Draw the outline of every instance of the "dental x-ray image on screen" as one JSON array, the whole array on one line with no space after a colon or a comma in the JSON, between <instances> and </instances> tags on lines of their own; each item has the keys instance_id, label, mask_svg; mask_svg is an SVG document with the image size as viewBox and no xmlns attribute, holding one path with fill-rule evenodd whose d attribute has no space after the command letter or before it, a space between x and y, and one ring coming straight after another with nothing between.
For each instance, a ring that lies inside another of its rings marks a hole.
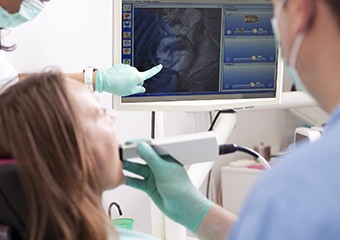
<instances>
[{"instance_id":1,"label":"dental x-ray image on screen","mask_svg":"<svg viewBox=\"0 0 340 240\"><path fill-rule=\"evenodd\" d=\"M221 16L221 9L217 8L134 8L134 66L141 70L145 70L159 63L163 64L163 70L157 75L144 83L148 93L187 92L195 92L218 91L219 87L220 62Z\"/></svg>"},{"instance_id":2,"label":"dental x-ray image on screen","mask_svg":"<svg viewBox=\"0 0 340 240\"><path fill-rule=\"evenodd\" d=\"M164 67L158 74L143 83L147 92L130 96L114 98L114 105L115 109L136 110L154 110L169 111L174 110L201 111L231 108L236 109L279 103L281 98L283 73L280 52L276 43L273 30L271 26L272 10L272 4L267 0L128 0L115 0L114 9L120 9L120 19L114 19L114 23L121 22L120 34L114 34L114 42L120 38L121 44L119 51L121 55L120 62L134 66L141 72L161 63Z\"/></svg>"}]
</instances>

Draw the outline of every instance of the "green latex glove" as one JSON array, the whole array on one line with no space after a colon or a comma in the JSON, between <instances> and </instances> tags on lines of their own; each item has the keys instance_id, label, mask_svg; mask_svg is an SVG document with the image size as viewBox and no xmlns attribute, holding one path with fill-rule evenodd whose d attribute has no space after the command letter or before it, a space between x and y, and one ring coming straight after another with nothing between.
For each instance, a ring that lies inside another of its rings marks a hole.
<instances>
[{"instance_id":1,"label":"green latex glove","mask_svg":"<svg viewBox=\"0 0 340 240\"><path fill-rule=\"evenodd\" d=\"M160 64L148 70L143 72L139 72L136 68L125 64L118 64L106 70L102 69L98 69L96 76L96 91L101 92L103 91L115 94L115 95L124 96L145 92L145 88L142 86L145 80L150 78L160 72L163 66Z\"/></svg>"},{"instance_id":2,"label":"green latex glove","mask_svg":"<svg viewBox=\"0 0 340 240\"><path fill-rule=\"evenodd\" d=\"M124 162L124 169L138 175L144 179L140 179L126 176L126 185L139 189L147 193L158 207L162 211L169 217L175 221L183 225L194 233L207 212L213 204L213 203L200 193L194 186L188 176L185 169L177 162L169 156L160 157L146 142L137 142L137 151L141 158L147 162L147 165L144 165L127 161Z\"/></svg>"}]
</instances>

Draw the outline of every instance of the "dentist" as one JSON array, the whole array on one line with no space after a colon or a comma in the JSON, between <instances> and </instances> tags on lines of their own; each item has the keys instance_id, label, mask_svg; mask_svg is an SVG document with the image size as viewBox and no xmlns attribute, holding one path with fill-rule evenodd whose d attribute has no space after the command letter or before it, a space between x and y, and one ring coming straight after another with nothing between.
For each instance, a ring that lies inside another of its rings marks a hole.
<instances>
[{"instance_id":1,"label":"dentist","mask_svg":"<svg viewBox=\"0 0 340 240\"><path fill-rule=\"evenodd\" d=\"M145 80L150 78L158 73L162 69L162 65L158 65L144 72L140 72L135 68L128 65L121 64L117 64L108 69L88 67L83 70L83 72L74 74L68 74L72 78L82 82L91 90L94 90L98 92L107 92L122 96L145 92L145 88L142 86ZM1 44L1 32L6 28L12 28L31 20L37 16L49 0L0 0L0 94L10 86L16 83L20 79L22 79L26 76L19 76L12 65L8 61L4 52L14 50L15 46L6 46Z\"/></svg>"}]
</instances>

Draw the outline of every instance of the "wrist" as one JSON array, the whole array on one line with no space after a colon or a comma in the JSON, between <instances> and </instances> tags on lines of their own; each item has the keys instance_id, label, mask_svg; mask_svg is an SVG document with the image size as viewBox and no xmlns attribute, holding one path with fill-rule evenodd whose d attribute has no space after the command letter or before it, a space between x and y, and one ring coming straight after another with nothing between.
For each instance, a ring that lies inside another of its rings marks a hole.
<instances>
[{"instance_id":1,"label":"wrist","mask_svg":"<svg viewBox=\"0 0 340 240\"><path fill-rule=\"evenodd\" d=\"M188 229L194 233L203 220L206 216L209 211L214 205L214 203L210 200L204 197L198 201L193 209L196 215L195 219L192 221L190 221L189 225L186 226Z\"/></svg>"},{"instance_id":2,"label":"wrist","mask_svg":"<svg viewBox=\"0 0 340 240\"><path fill-rule=\"evenodd\" d=\"M218 205L214 204L208 211L200 223L195 232L199 239L215 239L220 240L218 239L224 240L229 233L232 227L237 220L237 216L229 211Z\"/></svg>"},{"instance_id":3,"label":"wrist","mask_svg":"<svg viewBox=\"0 0 340 240\"><path fill-rule=\"evenodd\" d=\"M96 75L96 73L97 69L93 67L89 66L83 70L84 84L90 91L94 91L95 89L96 79L95 81Z\"/></svg>"}]
</instances>

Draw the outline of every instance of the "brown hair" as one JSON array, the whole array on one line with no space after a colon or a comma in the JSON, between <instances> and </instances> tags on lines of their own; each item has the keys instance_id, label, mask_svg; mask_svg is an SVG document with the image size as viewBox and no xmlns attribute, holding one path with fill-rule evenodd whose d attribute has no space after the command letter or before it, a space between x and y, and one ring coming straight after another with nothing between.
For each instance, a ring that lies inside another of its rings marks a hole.
<instances>
[{"instance_id":1,"label":"brown hair","mask_svg":"<svg viewBox=\"0 0 340 240\"><path fill-rule=\"evenodd\" d=\"M74 110L73 102L65 86L64 76L57 72L46 72L33 75L4 92L0 97L0 158L9 157L16 160L20 175L28 198L30 214L28 229L29 239L33 240L48 239L107 239L111 223L102 208L101 201L102 188L100 184L96 161L89 150L79 119Z\"/></svg>"},{"instance_id":2,"label":"brown hair","mask_svg":"<svg viewBox=\"0 0 340 240\"><path fill-rule=\"evenodd\" d=\"M338 0L326 0L325 2L328 4L330 9L333 13L334 17L338 23L340 29L340 1Z\"/></svg>"}]
</instances>

